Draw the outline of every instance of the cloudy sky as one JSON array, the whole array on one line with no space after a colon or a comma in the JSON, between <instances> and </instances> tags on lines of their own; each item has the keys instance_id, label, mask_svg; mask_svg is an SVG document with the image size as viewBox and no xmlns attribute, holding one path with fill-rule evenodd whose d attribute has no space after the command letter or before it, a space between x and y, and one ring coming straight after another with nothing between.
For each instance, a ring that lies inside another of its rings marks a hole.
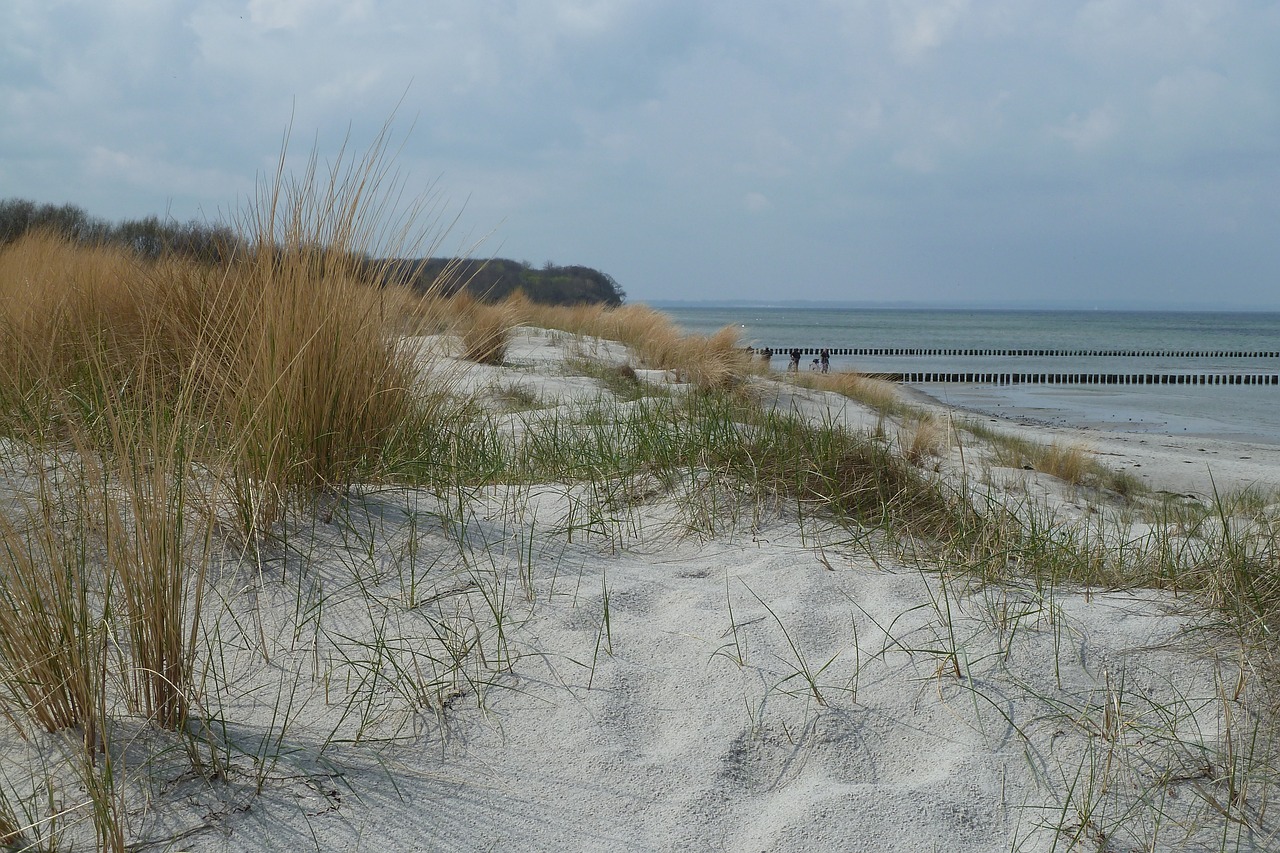
<instances>
[{"instance_id":1,"label":"cloudy sky","mask_svg":"<svg viewBox=\"0 0 1280 853\"><path fill-rule=\"evenodd\" d=\"M444 240L450 252L485 237L477 254L598 267L614 276L633 299L811 299L1107 307L1280 308L1280 2L1238 0L715 0L5 0L0 15L0 196L79 205L100 218L222 219L248 202L260 176L272 174L291 121L294 163L315 147L321 158L335 157L346 133L362 149L392 116L397 167L410 197L433 192L459 220Z\"/></svg>"}]
</instances>

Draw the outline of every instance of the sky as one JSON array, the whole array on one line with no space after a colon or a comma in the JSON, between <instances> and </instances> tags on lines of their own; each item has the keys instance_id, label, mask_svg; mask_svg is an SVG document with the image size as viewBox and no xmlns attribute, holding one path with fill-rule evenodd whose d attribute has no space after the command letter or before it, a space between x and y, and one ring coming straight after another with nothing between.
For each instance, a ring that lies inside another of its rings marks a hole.
<instances>
[{"instance_id":1,"label":"sky","mask_svg":"<svg viewBox=\"0 0 1280 853\"><path fill-rule=\"evenodd\" d=\"M419 226L438 253L592 266L612 275L632 300L833 300L1003 307L1202 308L1280 310L1280 3L1221 0L797 0L57 0L5 0L0 11L0 197L75 204L97 217L227 221L247 210L284 155L293 175L313 151L322 164L366 150L389 121L394 178L386 210L425 210Z\"/></svg>"}]
</instances>

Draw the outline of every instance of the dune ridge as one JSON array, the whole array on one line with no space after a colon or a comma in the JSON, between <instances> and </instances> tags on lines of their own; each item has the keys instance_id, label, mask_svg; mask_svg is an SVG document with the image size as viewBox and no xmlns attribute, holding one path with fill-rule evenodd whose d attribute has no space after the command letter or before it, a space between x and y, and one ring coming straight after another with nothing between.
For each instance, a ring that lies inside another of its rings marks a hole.
<instances>
[{"instance_id":1,"label":"dune ridge","mask_svg":"<svg viewBox=\"0 0 1280 853\"><path fill-rule=\"evenodd\" d=\"M942 406L875 397L873 404L769 374L682 371L612 340L527 325L508 328L500 357L470 362L452 330L402 339L425 384L444 385L473 408L473 431L440 439L442 458L418 460L427 467L278 508L275 532L246 548L220 542L208 573L195 690L186 735L157 728L143 714L115 721L111 805L131 842L168 850L1069 850L1270 850L1277 830L1266 806L1276 783L1269 664L1245 621L1226 618L1208 585L1127 582L1124 571L1156 558L1147 549L1182 548L1189 579L1200 549L1273 531L1272 491L1280 486L1280 448L994 424L986 428L1041 446L1059 444L1145 484L1145 509L1091 474L1067 479L1001 454L1000 441ZM838 471L753 488L730 449L753 436L754 412L777 413L909 459L914 475L994 517L1020 518L1017 547L1114 561L1115 584L1017 566L1044 557L963 534L930 546L926 525L906 531L840 504ZM85 806L67 800L68 816L37 824L41 778L76 790L64 736L25 726L0 738L8 815L7 844L38 838L60 848L93 843ZM717 431L691 440L707 452L687 457L681 443L730 374L738 400L710 419ZM525 446L530 479L488 480L468 472ZM39 474L11 461L4 478L10 496L30 492ZM622 469L622 445L652 440L666 443ZM1243 498L1215 522L1222 495L1261 494L1248 515Z\"/></svg>"}]
</instances>

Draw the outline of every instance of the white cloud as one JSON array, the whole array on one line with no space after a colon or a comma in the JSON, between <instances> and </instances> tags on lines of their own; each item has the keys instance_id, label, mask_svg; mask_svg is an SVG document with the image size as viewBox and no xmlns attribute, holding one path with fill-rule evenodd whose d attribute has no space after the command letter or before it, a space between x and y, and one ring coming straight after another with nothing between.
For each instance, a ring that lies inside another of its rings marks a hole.
<instances>
[{"instance_id":1,"label":"white cloud","mask_svg":"<svg viewBox=\"0 0 1280 853\"><path fill-rule=\"evenodd\" d=\"M1149 106L1152 117L1161 122L1182 126L1211 122L1225 102L1235 100L1236 93L1231 92L1229 82L1221 73L1200 67L1186 67L1160 77L1149 90Z\"/></svg>"},{"instance_id":2,"label":"white cloud","mask_svg":"<svg viewBox=\"0 0 1280 853\"><path fill-rule=\"evenodd\" d=\"M1196 56L1228 48L1222 28L1238 11L1233 0L1091 0L1078 9L1074 37L1095 59L1128 63L1168 62L1179 63Z\"/></svg>"},{"instance_id":3,"label":"white cloud","mask_svg":"<svg viewBox=\"0 0 1280 853\"><path fill-rule=\"evenodd\" d=\"M553 12L554 18L564 28L576 35L594 35L607 32L617 27L624 17L627 7L635 4L614 0L563 0L555 4ZM534 8L545 9L544 4L533 4Z\"/></svg>"},{"instance_id":4,"label":"white cloud","mask_svg":"<svg viewBox=\"0 0 1280 853\"><path fill-rule=\"evenodd\" d=\"M1066 5L1022 0L831 0L786 6L767 0L704 5L680 0L194 0L186 4L139 0L94 4L9 0L0 6L0 154L9 191L108 205L95 214L227 205L260 170L271 168L290 115L298 148L333 153L350 125L355 149L367 143L407 90L397 125L417 123L399 160L424 181L439 176L481 233L502 223L495 240L517 256L571 260L588 253L638 297L667 281L650 259L705 253L711 267L730 264L745 227L774 228L736 274L747 293L771 252L804 258L818 281L849 233L867 234L858 268L893 278L894 264L925 240L980 248L1017 222L1029 247L1044 244L1079 198L1107 216L1112 241L1130 224L1142 233L1192 233L1204 205L1183 205L1182 221L1165 214L1169 199L1211 197L1230 210L1239 235L1280 229L1272 188L1280 179L1280 6L1219 0L1113 0ZM1037 267L1009 254L1008 276ZM963 277L965 266L953 260L938 278ZM787 217L749 216L786 207Z\"/></svg>"},{"instance_id":5,"label":"white cloud","mask_svg":"<svg viewBox=\"0 0 1280 853\"><path fill-rule=\"evenodd\" d=\"M371 0L248 0L245 10L249 22L261 31L310 29L337 24L345 25L364 18L370 13ZM228 13L238 11L231 8Z\"/></svg>"},{"instance_id":6,"label":"white cloud","mask_svg":"<svg viewBox=\"0 0 1280 853\"><path fill-rule=\"evenodd\" d=\"M1062 125L1050 129L1054 135L1067 141L1079 151L1084 152L1097 150L1112 140L1118 130L1118 121L1109 107L1099 107L1082 116L1073 112Z\"/></svg>"},{"instance_id":7,"label":"white cloud","mask_svg":"<svg viewBox=\"0 0 1280 853\"><path fill-rule=\"evenodd\" d=\"M895 50L900 57L908 61L914 61L939 47L947 41L968 10L969 0L936 0L904 2L899 1L892 6L894 30L893 41Z\"/></svg>"}]
</instances>

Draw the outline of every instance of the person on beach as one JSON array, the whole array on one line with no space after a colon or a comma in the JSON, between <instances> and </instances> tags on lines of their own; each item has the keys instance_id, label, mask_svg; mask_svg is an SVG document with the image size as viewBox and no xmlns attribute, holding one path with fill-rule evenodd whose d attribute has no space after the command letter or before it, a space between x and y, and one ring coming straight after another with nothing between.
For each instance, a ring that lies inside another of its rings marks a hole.
<instances>
[{"instance_id":1,"label":"person on beach","mask_svg":"<svg viewBox=\"0 0 1280 853\"><path fill-rule=\"evenodd\" d=\"M824 348L820 352L821 373L825 374L829 372L829 365L830 355L829 350Z\"/></svg>"},{"instance_id":2,"label":"person on beach","mask_svg":"<svg viewBox=\"0 0 1280 853\"><path fill-rule=\"evenodd\" d=\"M799 348L793 348L790 352L790 359L789 372L798 372L801 355Z\"/></svg>"},{"instance_id":3,"label":"person on beach","mask_svg":"<svg viewBox=\"0 0 1280 853\"><path fill-rule=\"evenodd\" d=\"M819 358L814 358L810 365L810 371L817 371L819 368Z\"/></svg>"},{"instance_id":4,"label":"person on beach","mask_svg":"<svg viewBox=\"0 0 1280 853\"><path fill-rule=\"evenodd\" d=\"M761 358L765 367L769 368L771 359L773 355L773 350L769 347L767 347L762 350Z\"/></svg>"}]
</instances>

